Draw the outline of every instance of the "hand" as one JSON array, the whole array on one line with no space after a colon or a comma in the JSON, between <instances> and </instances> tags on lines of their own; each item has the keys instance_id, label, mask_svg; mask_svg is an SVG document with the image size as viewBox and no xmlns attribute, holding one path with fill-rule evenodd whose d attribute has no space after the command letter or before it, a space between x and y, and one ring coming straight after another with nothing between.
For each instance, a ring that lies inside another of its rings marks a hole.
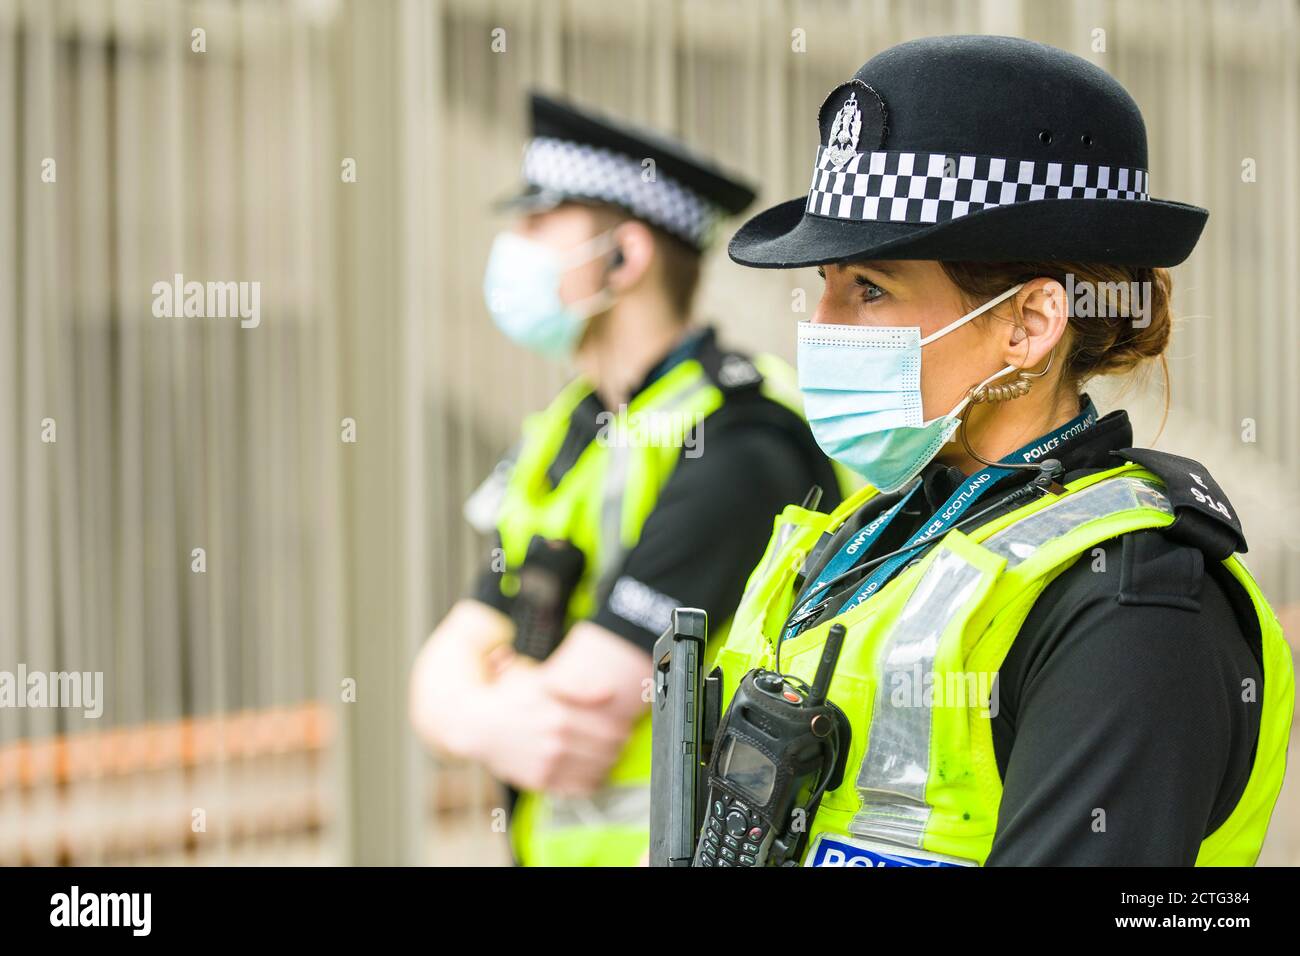
<instances>
[{"instance_id":1,"label":"hand","mask_svg":"<svg viewBox=\"0 0 1300 956\"><path fill-rule=\"evenodd\" d=\"M419 651L414 662L408 693L408 710L411 724L422 742L434 752L455 758L473 758L477 743L474 737L478 722L474 718L474 702L484 687L490 684L501 661L513 657L510 647L514 631L513 621L498 610L472 600L462 600L454 606Z\"/></svg>"},{"instance_id":2,"label":"hand","mask_svg":"<svg viewBox=\"0 0 1300 956\"><path fill-rule=\"evenodd\" d=\"M484 659L485 676L488 681L494 681L500 678L510 668L518 666L535 666L536 662L526 656L517 654L510 645L499 645L488 652Z\"/></svg>"},{"instance_id":3,"label":"hand","mask_svg":"<svg viewBox=\"0 0 1300 956\"><path fill-rule=\"evenodd\" d=\"M514 660L498 676L478 703L478 756L497 777L523 789L567 795L587 795L599 787L618 758L631 730L631 720L611 706L613 695L608 689L584 689L559 682L549 670Z\"/></svg>"}]
</instances>

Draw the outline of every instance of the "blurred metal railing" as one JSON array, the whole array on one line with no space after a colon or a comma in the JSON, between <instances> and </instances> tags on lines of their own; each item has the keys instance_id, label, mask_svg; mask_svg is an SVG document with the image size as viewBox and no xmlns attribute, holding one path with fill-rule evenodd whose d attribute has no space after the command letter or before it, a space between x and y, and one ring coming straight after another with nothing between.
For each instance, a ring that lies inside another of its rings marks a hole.
<instances>
[{"instance_id":1,"label":"blurred metal railing","mask_svg":"<svg viewBox=\"0 0 1300 956\"><path fill-rule=\"evenodd\" d=\"M102 716L87 719L80 708L0 708L0 795L0 862L112 862L186 849L194 860L221 860L249 845L275 847L275 833L316 833L338 804L328 761L332 700L337 700L342 552L337 401L337 309L330 273L337 166L331 128L335 107L332 28L300 4L20 2L0 5L0 354L0 439L7 452L0 474L0 669L103 673ZM240 317L159 316L155 283L171 284L178 273L187 281L259 283L261 324L243 329ZM279 829L257 821L296 799ZM308 714L310 734L281 717Z\"/></svg>"}]
</instances>

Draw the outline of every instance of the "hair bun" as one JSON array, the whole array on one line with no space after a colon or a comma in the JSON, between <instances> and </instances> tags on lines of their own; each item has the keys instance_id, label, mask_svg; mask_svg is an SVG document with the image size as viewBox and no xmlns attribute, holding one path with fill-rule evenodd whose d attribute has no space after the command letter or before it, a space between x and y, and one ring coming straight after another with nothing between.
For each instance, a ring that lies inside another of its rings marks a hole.
<instances>
[{"instance_id":1,"label":"hair bun","mask_svg":"<svg viewBox=\"0 0 1300 956\"><path fill-rule=\"evenodd\" d=\"M1071 324L1075 345L1070 364L1072 373L1082 380L1098 375L1127 373L1134 370L1144 362L1161 356L1168 347L1172 331L1172 315L1170 305L1172 280L1167 269L1133 268L1132 279L1098 283L1097 303L1100 307L1105 293L1105 308L1097 308L1095 317L1072 317Z\"/></svg>"}]
</instances>

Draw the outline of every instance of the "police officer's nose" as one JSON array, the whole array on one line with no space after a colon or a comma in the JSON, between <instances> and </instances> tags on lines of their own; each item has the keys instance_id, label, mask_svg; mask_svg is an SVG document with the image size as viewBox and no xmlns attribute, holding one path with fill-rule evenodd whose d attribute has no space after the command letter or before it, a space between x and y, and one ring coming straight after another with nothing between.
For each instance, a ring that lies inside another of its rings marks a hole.
<instances>
[{"instance_id":1,"label":"police officer's nose","mask_svg":"<svg viewBox=\"0 0 1300 956\"><path fill-rule=\"evenodd\" d=\"M845 282L847 277L842 267L832 264L823 267L817 270L822 282L821 295L810 321L813 324L856 324L856 316L853 308L852 281Z\"/></svg>"},{"instance_id":2,"label":"police officer's nose","mask_svg":"<svg viewBox=\"0 0 1300 956\"><path fill-rule=\"evenodd\" d=\"M827 280L811 320L812 324L855 324L855 315L850 305L846 303L835 283Z\"/></svg>"}]
</instances>

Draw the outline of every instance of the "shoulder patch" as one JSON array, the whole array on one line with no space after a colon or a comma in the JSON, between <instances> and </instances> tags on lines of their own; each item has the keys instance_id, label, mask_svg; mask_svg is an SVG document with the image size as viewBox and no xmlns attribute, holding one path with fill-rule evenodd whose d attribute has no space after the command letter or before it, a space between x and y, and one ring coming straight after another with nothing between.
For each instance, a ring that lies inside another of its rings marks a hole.
<instances>
[{"instance_id":1,"label":"shoulder patch","mask_svg":"<svg viewBox=\"0 0 1300 956\"><path fill-rule=\"evenodd\" d=\"M1203 465L1191 459L1150 449L1128 448L1110 452L1111 454L1140 465L1157 475L1166 484L1166 491L1175 514L1175 522L1161 532L1169 538L1195 546L1216 560L1223 560L1235 553L1246 553L1247 545L1239 520L1221 488Z\"/></svg>"}]
</instances>

